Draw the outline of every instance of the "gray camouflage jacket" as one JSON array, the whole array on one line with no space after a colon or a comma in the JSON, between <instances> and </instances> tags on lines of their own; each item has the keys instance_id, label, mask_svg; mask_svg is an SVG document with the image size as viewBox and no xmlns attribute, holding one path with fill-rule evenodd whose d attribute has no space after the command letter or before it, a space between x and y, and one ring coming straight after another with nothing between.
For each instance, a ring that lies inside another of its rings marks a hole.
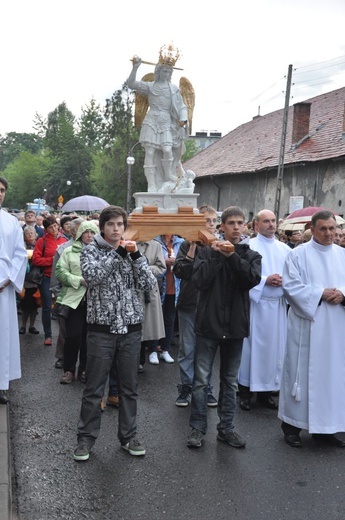
<instances>
[{"instance_id":1,"label":"gray camouflage jacket","mask_svg":"<svg viewBox=\"0 0 345 520\"><path fill-rule=\"evenodd\" d=\"M138 253L129 253L121 246L115 250L98 234L90 244L82 251L80 259L82 274L88 286L87 297L87 323L109 326L112 334L128 334L128 326L142 323L144 315L139 291L148 291L155 287L156 280L149 267L146 258Z\"/></svg>"}]
</instances>

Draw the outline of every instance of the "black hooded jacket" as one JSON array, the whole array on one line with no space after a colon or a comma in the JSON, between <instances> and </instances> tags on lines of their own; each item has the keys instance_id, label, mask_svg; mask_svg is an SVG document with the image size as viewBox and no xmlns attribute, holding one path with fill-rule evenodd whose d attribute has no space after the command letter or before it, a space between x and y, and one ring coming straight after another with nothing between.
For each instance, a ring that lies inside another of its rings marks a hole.
<instances>
[{"instance_id":1,"label":"black hooded jacket","mask_svg":"<svg viewBox=\"0 0 345 520\"><path fill-rule=\"evenodd\" d=\"M192 279L198 291L198 297L195 326L195 333L213 339L240 339L249 336L249 290L261 282L261 255L250 249L246 243L235 244L235 251L229 258L208 246L198 251L194 264Z\"/></svg>"}]
</instances>

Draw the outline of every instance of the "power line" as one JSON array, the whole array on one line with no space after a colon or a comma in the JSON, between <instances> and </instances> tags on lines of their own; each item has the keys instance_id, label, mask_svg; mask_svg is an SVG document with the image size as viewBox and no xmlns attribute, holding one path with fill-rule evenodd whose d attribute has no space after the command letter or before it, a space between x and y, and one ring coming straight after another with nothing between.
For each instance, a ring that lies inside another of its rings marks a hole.
<instances>
[{"instance_id":1,"label":"power line","mask_svg":"<svg viewBox=\"0 0 345 520\"><path fill-rule=\"evenodd\" d=\"M338 75L344 74L345 68L341 71L323 76L319 74L304 80L299 76L316 72L336 67L345 66L345 60L337 63L330 63L339 60L344 60L345 54L332 59L314 63L312 64L299 67L293 69L293 77L294 81L292 84L292 88L294 92L300 90L328 83L331 83L333 78ZM249 103L252 103L263 97L268 92L275 88L283 80L287 78L284 76L277 81L276 81L256 96L249 100ZM279 91L268 99L262 99L259 106L267 105L285 93L284 91ZM322 67L319 66L325 64L327 64ZM295 79L297 76L297 82ZM318 81L320 79L323 81Z\"/></svg>"},{"instance_id":2,"label":"power line","mask_svg":"<svg viewBox=\"0 0 345 520\"><path fill-rule=\"evenodd\" d=\"M255 97L250 100L251 103L267 92L272 88L278 84L278 83L284 79L284 77L282 77L282 78L274 83L269 87L267 88L262 92Z\"/></svg>"},{"instance_id":3,"label":"power line","mask_svg":"<svg viewBox=\"0 0 345 520\"><path fill-rule=\"evenodd\" d=\"M296 72L295 71L294 76L296 76L304 74L309 74L312 72L316 72L322 70L324 70L328 68L332 68L337 67L340 65L341 65L345 64L345 62L340 62L340 63L332 65L327 66L322 68L314 69L309 71L301 72L300 73ZM299 70L297 69L296 69L294 70Z\"/></svg>"},{"instance_id":4,"label":"power line","mask_svg":"<svg viewBox=\"0 0 345 520\"><path fill-rule=\"evenodd\" d=\"M324 61L320 62L316 62L316 63L299 67L296 69L294 70L304 69L310 67L312 67L316 65L320 65L324 63L329 63L330 61L334 61L340 59L345 58L344 54L343 56L339 56L339 57Z\"/></svg>"}]
</instances>

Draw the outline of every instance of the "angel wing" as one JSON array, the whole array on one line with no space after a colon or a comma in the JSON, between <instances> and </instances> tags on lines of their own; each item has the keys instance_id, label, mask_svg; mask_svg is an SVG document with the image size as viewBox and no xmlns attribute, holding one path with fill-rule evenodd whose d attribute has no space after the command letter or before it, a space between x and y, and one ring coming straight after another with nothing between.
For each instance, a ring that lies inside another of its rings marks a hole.
<instances>
[{"instance_id":1,"label":"angel wing","mask_svg":"<svg viewBox=\"0 0 345 520\"><path fill-rule=\"evenodd\" d=\"M186 106L188 110L188 115L189 133L192 134L192 124L193 114L195 103L195 92L193 87L190 81L185 77L181 77L180 80L179 85L182 97Z\"/></svg>"},{"instance_id":2,"label":"angel wing","mask_svg":"<svg viewBox=\"0 0 345 520\"><path fill-rule=\"evenodd\" d=\"M135 97L135 113L134 122L136 128L140 128L148 109L149 104L148 103L148 97L136 92ZM154 73L149 73L143 76L142 81L149 82L154 81Z\"/></svg>"}]
</instances>

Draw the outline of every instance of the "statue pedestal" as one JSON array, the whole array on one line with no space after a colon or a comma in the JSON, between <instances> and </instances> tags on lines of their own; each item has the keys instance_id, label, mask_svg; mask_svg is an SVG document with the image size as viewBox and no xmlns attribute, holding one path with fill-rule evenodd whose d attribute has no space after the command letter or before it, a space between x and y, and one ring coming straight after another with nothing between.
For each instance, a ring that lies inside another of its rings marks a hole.
<instances>
[{"instance_id":1,"label":"statue pedestal","mask_svg":"<svg viewBox=\"0 0 345 520\"><path fill-rule=\"evenodd\" d=\"M205 229L205 216L199 212L195 206L197 194L190 194L182 196L175 194L138 193L134 195L137 205L140 200L142 207L135 210L128 218L128 226L125 233L125 239L129 240L142 241L151 240L158 235L171 234L176 234L189 241L199 241L209 245L216 238ZM189 201L190 206L182 206L182 202ZM153 202L156 204L146 206L145 202Z\"/></svg>"},{"instance_id":2,"label":"statue pedestal","mask_svg":"<svg viewBox=\"0 0 345 520\"><path fill-rule=\"evenodd\" d=\"M172 193L146 192L138 192L133 195L136 203L136 208L133 212L134 214L142 212L142 208L147 206L152 207L157 207L159 214L175 212L181 207L193 209L193 213L199 213L197 207L197 199L200 194L188 193L180 193L182 192Z\"/></svg>"}]
</instances>

